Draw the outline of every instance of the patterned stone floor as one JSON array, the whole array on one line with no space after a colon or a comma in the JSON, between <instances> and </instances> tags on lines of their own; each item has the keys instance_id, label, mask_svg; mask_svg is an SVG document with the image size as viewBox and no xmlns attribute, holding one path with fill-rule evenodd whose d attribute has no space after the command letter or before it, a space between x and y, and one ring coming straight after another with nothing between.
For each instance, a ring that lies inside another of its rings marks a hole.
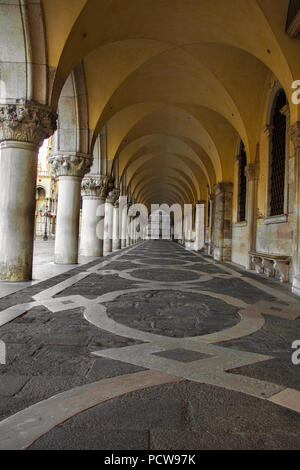
<instances>
[{"instance_id":1,"label":"patterned stone floor","mask_svg":"<svg viewBox=\"0 0 300 470\"><path fill-rule=\"evenodd\" d=\"M47 279L18 289L0 299L0 339L6 343L7 352L6 365L0 365L0 449L198 450L207 449L300 449L300 367L292 364L292 343L300 338L300 301L276 282L268 282L229 265L221 265L206 257L185 250L177 244L165 241L148 241L101 259L96 259Z\"/></svg>"}]
</instances>

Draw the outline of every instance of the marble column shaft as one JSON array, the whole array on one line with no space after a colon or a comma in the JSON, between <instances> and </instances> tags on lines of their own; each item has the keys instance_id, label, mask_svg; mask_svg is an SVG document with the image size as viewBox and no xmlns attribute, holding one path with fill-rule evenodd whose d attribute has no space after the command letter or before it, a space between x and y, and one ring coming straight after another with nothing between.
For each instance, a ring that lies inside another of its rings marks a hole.
<instances>
[{"instance_id":1,"label":"marble column shaft","mask_svg":"<svg viewBox=\"0 0 300 470\"><path fill-rule=\"evenodd\" d=\"M82 184L82 197L83 201L81 234L80 245L80 254L83 256L99 257L103 256L104 221L105 207L105 201L109 191L111 188L111 182L109 177L101 175L96 176L88 176L83 179Z\"/></svg>"},{"instance_id":2,"label":"marble column shaft","mask_svg":"<svg viewBox=\"0 0 300 470\"><path fill-rule=\"evenodd\" d=\"M122 248L121 247L120 223L120 215L119 202L118 199L114 206L113 213L113 251L117 251Z\"/></svg>"},{"instance_id":3,"label":"marble column shaft","mask_svg":"<svg viewBox=\"0 0 300 470\"><path fill-rule=\"evenodd\" d=\"M53 170L58 178L58 198L56 231L55 246L55 264L78 264L79 238L79 225L80 209L81 187L82 179L89 170L92 164L92 156L79 153L62 152L53 154L49 160Z\"/></svg>"},{"instance_id":4,"label":"marble column shaft","mask_svg":"<svg viewBox=\"0 0 300 470\"><path fill-rule=\"evenodd\" d=\"M110 192L106 200L105 209L104 235L104 253L107 254L111 253L113 248L113 236L114 206L120 195L120 191L118 189L114 189L114 190Z\"/></svg>"},{"instance_id":5,"label":"marble column shaft","mask_svg":"<svg viewBox=\"0 0 300 470\"><path fill-rule=\"evenodd\" d=\"M199 201L196 206L195 228L195 245L194 249L197 251L200 251L204 249L205 243L205 216L206 202L204 201Z\"/></svg>"},{"instance_id":6,"label":"marble column shaft","mask_svg":"<svg viewBox=\"0 0 300 470\"><path fill-rule=\"evenodd\" d=\"M247 208L246 206L247 214L247 249L248 253L256 250L256 243L257 221L257 193L258 189L259 169L259 163L254 163L250 164L246 167L247 189ZM251 270L251 264L250 257L248 254L247 259L247 264L246 268Z\"/></svg>"},{"instance_id":7,"label":"marble column shaft","mask_svg":"<svg viewBox=\"0 0 300 470\"><path fill-rule=\"evenodd\" d=\"M122 207L121 227L121 248L126 248L127 244L127 240L128 224L127 205L127 204Z\"/></svg>"},{"instance_id":8,"label":"marble column shaft","mask_svg":"<svg viewBox=\"0 0 300 470\"><path fill-rule=\"evenodd\" d=\"M0 105L0 242L0 281L12 282L27 281L32 280L33 249L35 216L38 151L44 140L50 137L56 129L57 115L49 107L20 99L19 103Z\"/></svg>"}]
</instances>

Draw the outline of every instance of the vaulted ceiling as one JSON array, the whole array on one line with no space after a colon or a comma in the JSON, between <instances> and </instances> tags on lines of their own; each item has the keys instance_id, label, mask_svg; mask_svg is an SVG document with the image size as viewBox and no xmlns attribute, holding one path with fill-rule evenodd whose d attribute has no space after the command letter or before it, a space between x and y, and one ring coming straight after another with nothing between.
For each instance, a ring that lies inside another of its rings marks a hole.
<instances>
[{"instance_id":1,"label":"vaulted ceiling","mask_svg":"<svg viewBox=\"0 0 300 470\"><path fill-rule=\"evenodd\" d=\"M233 168L239 137L244 141L249 162L254 161L260 133L264 124L265 96L275 77L281 82L290 101L292 123L299 119L299 109L290 100L291 83L300 77L299 39L290 39L285 31L289 0L157 0L43 0L49 65L53 76L50 101L55 106L58 101L63 85L75 66L82 60L86 79L89 127L94 134L93 143L101 130L106 125L108 159L118 159L120 176L125 174L136 199L147 204L156 203L194 202L207 196L207 188L219 182L232 182Z\"/></svg>"}]
</instances>

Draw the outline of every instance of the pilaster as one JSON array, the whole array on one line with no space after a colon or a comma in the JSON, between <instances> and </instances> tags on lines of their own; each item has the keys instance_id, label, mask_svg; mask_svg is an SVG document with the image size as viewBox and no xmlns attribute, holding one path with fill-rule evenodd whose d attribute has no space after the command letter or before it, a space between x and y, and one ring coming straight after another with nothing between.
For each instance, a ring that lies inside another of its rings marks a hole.
<instances>
[{"instance_id":1,"label":"pilaster","mask_svg":"<svg viewBox=\"0 0 300 470\"><path fill-rule=\"evenodd\" d=\"M214 187L215 199L215 208L214 212L215 216L214 227L214 259L222 262L227 261L231 261L232 249L232 212L233 190L233 183L219 183Z\"/></svg>"},{"instance_id":2,"label":"pilaster","mask_svg":"<svg viewBox=\"0 0 300 470\"><path fill-rule=\"evenodd\" d=\"M300 296L300 120L290 127L289 135L293 145L294 151L294 168L295 172L294 187L294 225L293 248L293 292Z\"/></svg>"}]
</instances>

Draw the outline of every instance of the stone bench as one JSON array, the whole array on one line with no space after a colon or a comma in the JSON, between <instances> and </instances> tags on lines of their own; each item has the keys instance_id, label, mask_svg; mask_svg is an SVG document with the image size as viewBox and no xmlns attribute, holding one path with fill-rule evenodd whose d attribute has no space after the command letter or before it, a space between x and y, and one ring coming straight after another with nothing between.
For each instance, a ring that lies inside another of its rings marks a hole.
<instances>
[{"instance_id":1,"label":"stone bench","mask_svg":"<svg viewBox=\"0 0 300 470\"><path fill-rule=\"evenodd\" d=\"M251 265L251 269L253 269L259 274L265 274L269 277L278 277L281 283L289 282L289 272L291 260L291 256L269 254L265 253L253 252L249 253Z\"/></svg>"}]
</instances>

